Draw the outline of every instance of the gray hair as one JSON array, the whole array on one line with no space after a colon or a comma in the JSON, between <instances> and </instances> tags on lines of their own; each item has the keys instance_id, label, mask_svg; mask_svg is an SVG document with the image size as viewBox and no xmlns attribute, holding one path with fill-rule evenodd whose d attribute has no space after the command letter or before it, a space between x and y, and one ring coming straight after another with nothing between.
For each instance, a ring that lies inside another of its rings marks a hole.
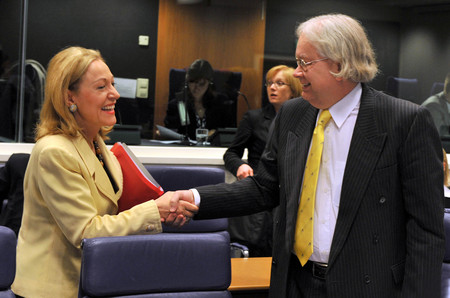
<instances>
[{"instance_id":1,"label":"gray hair","mask_svg":"<svg viewBox=\"0 0 450 298\"><path fill-rule=\"evenodd\" d=\"M297 37L303 36L316 48L320 55L340 64L339 73L330 72L335 76L351 80L355 82L369 82L375 77L378 72L378 68L372 46L362 25L356 20L348 16L340 14L328 14L312 18L302 23L297 27L296 32Z\"/></svg>"}]
</instances>

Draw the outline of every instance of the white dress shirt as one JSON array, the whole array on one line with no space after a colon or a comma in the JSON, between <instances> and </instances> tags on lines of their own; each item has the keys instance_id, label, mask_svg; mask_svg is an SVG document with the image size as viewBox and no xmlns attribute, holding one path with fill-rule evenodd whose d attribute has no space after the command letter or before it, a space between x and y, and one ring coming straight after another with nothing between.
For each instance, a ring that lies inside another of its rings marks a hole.
<instances>
[{"instance_id":1,"label":"white dress shirt","mask_svg":"<svg viewBox=\"0 0 450 298\"><path fill-rule=\"evenodd\" d=\"M316 192L314 219L313 243L314 247L310 260L323 263L328 263L329 255L337 218L339 209L342 182L351 140L357 116L358 115L362 90L361 84L358 84L353 90L338 102L328 109L333 117L327 124L324 131L324 144L321 161Z\"/></svg>"}]
</instances>

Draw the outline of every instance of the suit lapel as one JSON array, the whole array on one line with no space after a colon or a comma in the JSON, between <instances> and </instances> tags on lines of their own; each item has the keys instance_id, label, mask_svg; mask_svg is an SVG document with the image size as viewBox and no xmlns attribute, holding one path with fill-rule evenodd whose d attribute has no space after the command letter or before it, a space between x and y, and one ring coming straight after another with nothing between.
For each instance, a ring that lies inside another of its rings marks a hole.
<instances>
[{"instance_id":1,"label":"suit lapel","mask_svg":"<svg viewBox=\"0 0 450 298\"><path fill-rule=\"evenodd\" d=\"M329 267L333 263L343 246L350 230L351 226L358 211L359 206L369 183L371 177L382 151L386 138L386 133L380 133L377 128L376 109L375 111L376 99L368 87L364 86L359 111L352 138L343 179L340 202L339 211L332 243L329 260Z\"/></svg>"},{"instance_id":2,"label":"suit lapel","mask_svg":"<svg viewBox=\"0 0 450 298\"><path fill-rule=\"evenodd\" d=\"M106 173L98 161L96 156L92 151L87 142L82 136L73 140L74 145L79 153L89 172L99 192L112 201L116 204L118 199L113 189L110 181Z\"/></svg>"}]
</instances>

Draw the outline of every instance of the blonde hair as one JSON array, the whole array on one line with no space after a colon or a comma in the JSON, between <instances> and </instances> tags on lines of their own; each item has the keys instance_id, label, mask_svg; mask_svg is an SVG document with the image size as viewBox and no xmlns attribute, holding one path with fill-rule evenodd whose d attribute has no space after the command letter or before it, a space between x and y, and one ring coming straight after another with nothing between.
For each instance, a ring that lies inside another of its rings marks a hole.
<instances>
[{"instance_id":1,"label":"blonde hair","mask_svg":"<svg viewBox=\"0 0 450 298\"><path fill-rule=\"evenodd\" d=\"M105 62L99 51L80 47L68 47L55 55L50 61L48 66L45 90L45 99L40 114L40 120L36 129L36 141L47 135L63 134L69 137L75 137L80 134L84 136L83 130L76 121L73 114L69 110L66 103L69 90L77 91L79 83L86 72L89 66L93 61L98 60ZM113 127L102 127L99 132L100 136L104 139L107 139L106 135Z\"/></svg>"},{"instance_id":2,"label":"blonde hair","mask_svg":"<svg viewBox=\"0 0 450 298\"><path fill-rule=\"evenodd\" d=\"M320 55L340 64L340 69L338 73L330 72L336 77L341 77L356 82L369 82L375 77L378 72L378 68L372 46L362 25L356 20L348 16L340 14L328 14L311 18L297 27L296 31L297 37L304 35L307 39L317 50Z\"/></svg>"},{"instance_id":3,"label":"blonde hair","mask_svg":"<svg viewBox=\"0 0 450 298\"><path fill-rule=\"evenodd\" d=\"M443 148L443 160L444 178L444 185L446 186L450 186L450 174L446 151Z\"/></svg>"},{"instance_id":4,"label":"blonde hair","mask_svg":"<svg viewBox=\"0 0 450 298\"><path fill-rule=\"evenodd\" d=\"M271 68L266 74L266 81L268 81L272 79L277 73L281 71L283 74L291 90L292 94L292 98L300 97L302 93L302 86L299 80L294 77L293 74L295 70L294 68L286 66L287 65L279 65Z\"/></svg>"}]
</instances>

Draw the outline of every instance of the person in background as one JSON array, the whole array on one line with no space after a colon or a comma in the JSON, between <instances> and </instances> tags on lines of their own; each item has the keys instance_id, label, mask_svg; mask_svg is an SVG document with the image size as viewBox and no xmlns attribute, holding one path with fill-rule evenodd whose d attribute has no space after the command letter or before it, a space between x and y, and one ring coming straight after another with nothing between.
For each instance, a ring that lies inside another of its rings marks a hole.
<instances>
[{"instance_id":1,"label":"person in background","mask_svg":"<svg viewBox=\"0 0 450 298\"><path fill-rule=\"evenodd\" d=\"M195 130L198 128L205 128L209 130L209 135L212 135L217 128L223 127L227 127L228 120L223 105L226 97L220 93L214 91L213 74L213 69L211 65L207 60L197 59L189 66L186 72L184 89L177 93L175 98L169 100L166 116L164 120L165 127L176 130L180 134L186 135L186 123L185 119L187 118L187 125L188 135L191 140L196 138ZM186 101L187 103L187 112L186 109Z\"/></svg>"},{"instance_id":2,"label":"person in background","mask_svg":"<svg viewBox=\"0 0 450 298\"><path fill-rule=\"evenodd\" d=\"M17 268L12 290L18 297L77 297L81 262L81 243L84 238L138 234L154 234L162 231L161 223L168 219L176 225L185 223L185 216L198 208L187 203L176 215L170 211L169 197L164 195L157 199L148 201L118 214L118 201L122 194L123 184L120 164L113 154L106 147L104 141L108 132L116 122L114 108L119 95L114 86L114 78L99 51L76 47L69 47L56 54L49 63L45 91L45 98L36 132L36 141L29 160L24 179L24 204L22 222L18 237L17 254Z\"/></svg>"},{"instance_id":3,"label":"person in background","mask_svg":"<svg viewBox=\"0 0 450 298\"><path fill-rule=\"evenodd\" d=\"M235 137L232 143L225 153L223 157L226 169L236 176L239 180L253 175L257 168L258 163L265 146L270 125L284 102L292 98L301 97L301 82L293 77L294 69L285 65L279 65L271 68L266 75L266 85L269 102L265 107L258 109L249 111L245 113L240 123ZM259 213L247 216L241 217L230 218L228 230L232 241L238 242L248 247L251 257L260 257L271 256L272 250L272 212L268 211L264 211ZM246 148L248 149L248 163L242 160L243 153Z\"/></svg>"},{"instance_id":4,"label":"person in background","mask_svg":"<svg viewBox=\"0 0 450 298\"><path fill-rule=\"evenodd\" d=\"M433 118L435 124L441 136L446 135L450 135L450 72L445 76L444 89L442 92L433 95L423 102L422 105L426 107L430 111Z\"/></svg>"},{"instance_id":5,"label":"person in background","mask_svg":"<svg viewBox=\"0 0 450 298\"><path fill-rule=\"evenodd\" d=\"M446 208L450 208L450 188L449 190L450 184L450 171L448 163L447 154L445 150L443 148L443 159L444 179L444 207Z\"/></svg>"},{"instance_id":6,"label":"person in background","mask_svg":"<svg viewBox=\"0 0 450 298\"><path fill-rule=\"evenodd\" d=\"M21 224L23 209L23 203L24 199L23 194L23 186L24 176L29 158L29 154L23 153L14 153L9 158L3 167L0 168L0 196L3 202L7 202L0 214L0 225L10 227L15 233L17 237Z\"/></svg>"},{"instance_id":7,"label":"person in background","mask_svg":"<svg viewBox=\"0 0 450 298\"><path fill-rule=\"evenodd\" d=\"M300 24L296 30L298 40L295 54L298 66L293 75L302 82L302 98L288 100L282 107L274 120L273 128L255 174L231 184L226 183L175 192L171 199L174 205L181 200L195 202L199 209L194 219L240 216L278 207L274 220L273 253L269 297L440 297L442 262L445 250L443 191L442 145L430 113L427 109L411 102L393 97L371 88L368 84L378 72L374 51L363 27L355 18L341 14L328 14L314 17Z\"/></svg>"}]
</instances>

